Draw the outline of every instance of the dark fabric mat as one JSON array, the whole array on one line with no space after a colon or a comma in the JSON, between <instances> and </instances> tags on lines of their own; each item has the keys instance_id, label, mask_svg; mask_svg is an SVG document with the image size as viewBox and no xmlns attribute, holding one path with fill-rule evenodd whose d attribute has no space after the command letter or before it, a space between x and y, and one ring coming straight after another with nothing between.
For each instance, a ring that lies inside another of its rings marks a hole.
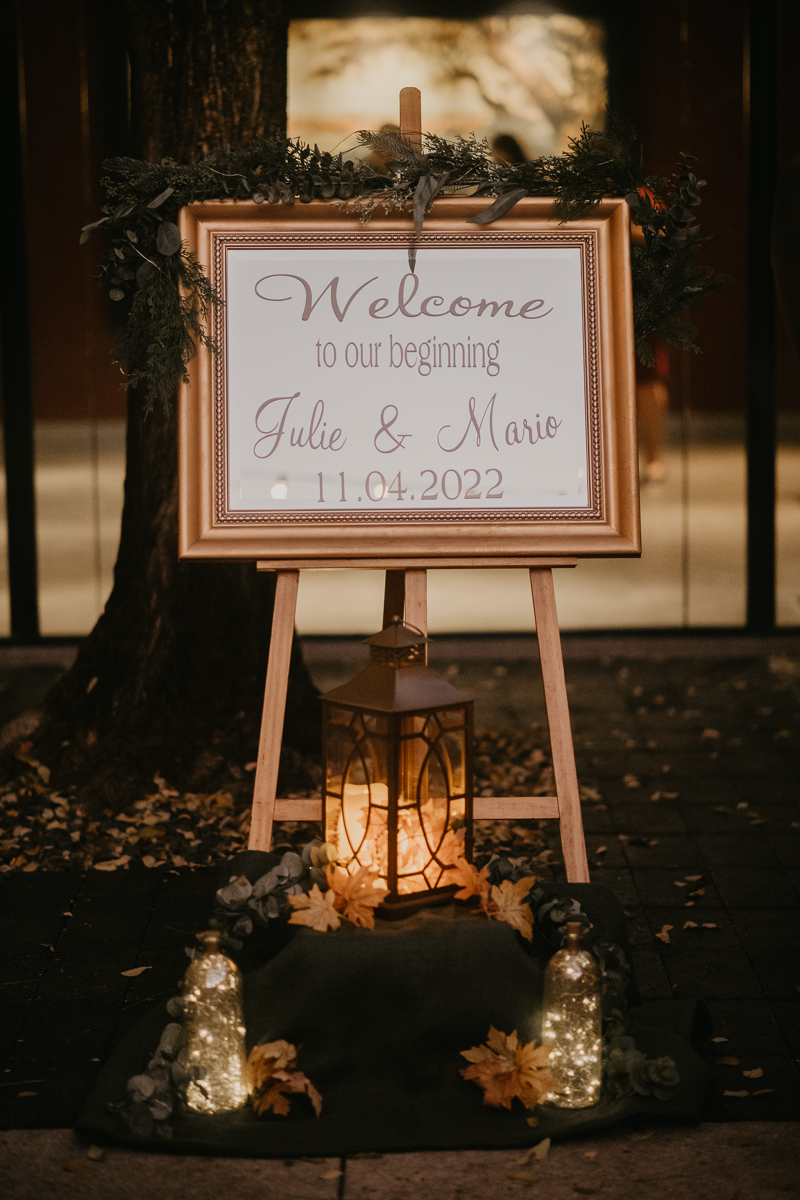
<instances>
[{"instance_id":1,"label":"dark fabric mat","mask_svg":"<svg viewBox=\"0 0 800 1200\"><path fill-rule=\"evenodd\" d=\"M486 921L455 905L423 911L400 923L378 922L375 934L345 926L333 935L301 929L269 959L245 975L245 1014L249 1044L285 1038L299 1047L298 1065L323 1095L323 1112L318 1120L298 1101L291 1116L258 1118L249 1110L213 1117L191 1113L176 1123L174 1141L134 1139L105 1104L124 1097L127 1079L144 1068L168 1019L163 1004L149 1014L116 1046L79 1118L78 1131L94 1139L105 1137L151 1150L272 1157L328 1156L371 1151L515 1147L600 1129L636 1115L697 1121L711 1082L711 1069L676 1030L650 1023L645 1007L633 1010L636 1044L649 1057L670 1056L677 1064L682 1082L669 1102L636 1096L572 1112L540 1106L536 1128L527 1125L527 1112L515 1101L511 1112L483 1106L480 1088L463 1080L458 1071L467 1064L458 1052L485 1041L490 1024L529 1042L540 1033L543 968L508 925ZM592 885L568 885L598 929L617 939L625 921L611 891ZM684 1026L689 1031L694 1013L682 1005Z\"/></svg>"}]
</instances>

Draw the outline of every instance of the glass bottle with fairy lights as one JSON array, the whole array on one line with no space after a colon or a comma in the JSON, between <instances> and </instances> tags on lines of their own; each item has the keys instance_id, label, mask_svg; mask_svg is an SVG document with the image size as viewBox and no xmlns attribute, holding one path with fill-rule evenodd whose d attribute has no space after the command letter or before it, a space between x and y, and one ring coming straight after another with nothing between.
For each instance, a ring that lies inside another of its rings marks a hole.
<instances>
[{"instance_id":1,"label":"glass bottle with fairy lights","mask_svg":"<svg viewBox=\"0 0 800 1200\"><path fill-rule=\"evenodd\" d=\"M184 1010L182 1048L179 1057L186 1066L200 1066L205 1071L200 1081L188 1084L187 1103L192 1110L205 1113L222 1113L236 1110L246 1105L248 1094L241 975L237 967L220 949L220 934L216 931L208 931L197 935L203 944L203 953L193 960L186 972L183 985Z\"/></svg>"},{"instance_id":2,"label":"glass bottle with fairy lights","mask_svg":"<svg viewBox=\"0 0 800 1200\"><path fill-rule=\"evenodd\" d=\"M378 914L390 917L404 916L422 905L448 899L456 889L447 883L447 868L459 855L471 859L473 699L426 666L426 636L397 620L368 641L371 662L357 677L323 696L324 800L325 839L337 848L340 863L352 874L364 866L381 876L389 890Z\"/></svg>"},{"instance_id":3,"label":"glass bottle with fairy lights","mask_svg":"<svg viewBox=\"0 0 800 1200\"><path fill-rule=\"evenodd\" d=\"M550 1050L549 1066L560 1088L546 1097L546 1102L562 1108L584 1108L596 1104L600 1098L602 1071L602 1027L599 966L591 953L581 947L581 922L567 922L566 927L566 945L550 958L545 970L542 1039L543 1045Z\"/></svg>"}]
</instances>

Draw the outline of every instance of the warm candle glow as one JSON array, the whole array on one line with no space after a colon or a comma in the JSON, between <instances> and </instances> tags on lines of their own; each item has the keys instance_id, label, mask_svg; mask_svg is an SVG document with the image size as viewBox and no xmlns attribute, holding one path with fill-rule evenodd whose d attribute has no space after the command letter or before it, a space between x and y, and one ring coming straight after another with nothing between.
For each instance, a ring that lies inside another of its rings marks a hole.
<instances>
[{"instance_id":1,"label":"warm candle glow","mask_svg":"<svg viewBox=\"0 0 800 1200\"><path fill-rule=\"evenodd\" d=\"M358 865L370 867L385 879L388 873L388 787L381 783L373 783L371 787L372 806L370 810L370 785L346 784L343 791L343 803L338 817L336 844L340 862L346 867L357 855ZM414 805L401 806L398 812L397 845L398 894L405 895L434 886L442 869L433 859L431 846L437 848L440 862L453 861L461 846L449 853L440 845L444 833L442 808L431 799L418 806ZM431 845L426 840L425 829L431 841Z\"/></svg>"}]
</instances>

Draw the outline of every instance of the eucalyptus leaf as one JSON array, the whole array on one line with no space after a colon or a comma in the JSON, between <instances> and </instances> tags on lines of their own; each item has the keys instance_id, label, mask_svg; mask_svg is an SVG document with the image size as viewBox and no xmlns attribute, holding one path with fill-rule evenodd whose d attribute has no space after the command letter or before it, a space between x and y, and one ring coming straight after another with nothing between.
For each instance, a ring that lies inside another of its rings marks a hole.
<instances>
[{"instance_id":1,"label":"eucalyptus leaf","mask_svg":"<svg viewBox=\"0 0 800 1200\"><path fill-rule=\"evenodd\" d=\"M159 227L156 239L156 245L158 252L165 256L170 256L176 253L180 249L181 243L180 230L174 223L165 221Z\"/></svg>"},{"instance_id":2,"label":"eucalyptus leaf","mask_svg":"<svg viewBox=\"0 0 800 1200\"><path fill-rule=\"evenodd\" d=\"M125 292L118 287L110 288L109 295L110 299L114 301L122 301L125 297Z\"/></svg>"},{"instance_id":3,"label":"eucalyptus leaf","mask_svg":"<svg viewBox=\"0 0 800 1200\"><path fill-rule=\"evenodd\" d=\"M253 900L260 900L261 896L269 895L278 885L278 873L273 867L272 870L266 872L266 875L262 875L253 884L252 892Z\"/></svg>"},{"instance_id":4,"label":"eucalyptus leaf","mask_svg":"<svg viewBox=\"0 0 800 1200\"><path fill-rule=\"evenodd\" d=\"M127 1086L128 1094L132 1101L137 1102L143 1102L149 1099L153 1095L156 1085L152 1077L148 1074L142 1074L129 1078Z\"/></svg>"},{"instance_id":5,"label":"eucalyptus leaf","mask_svg":"<svg viewBox=\"0 0 800 1200\"><path fill-rule=\"evenodd\" d=\"M293 882L300 878L304 872L305 868L303 862L302 857L293 851L289 851L284 854L279 864L275 869L278 879L282 883L289 882Z\"/></svg>"},{"instance_id":6,"label":"eucalyptus leaf","mask_svg":"<svg viewBox=\"0 0 800 1200\"><path fill-rule=\"evenodd\" d=\"M171 1100L160 1098L150 1102L148 1106L150 1113L154 1120L158 1122L165 1121L172 1115L173 1107Z\"/></svg>"},{"instance_id":7,"label":"eucalyptus leaf","mask_svg":"<svg viewBox=\"0 0 800 1200\"><path fill-rule=\"evenodd\" d=\"M437 178L432 175L425 175L420 178L415 190L412 205L415 236L418 236L422 229L425 214L430 204L444 185L451 172L447 171Z\"/></svg>"},{"instance_id":8,"label":"eucalyptus leaf","mask_svg":"<svg viewBox=\"0 0 800 1200\"><path fill-rule=\"evenodd\" d=\"M148 1138L152 1136L155 1130L155 1123L149 1110L144 1104L135 1104L125 1113L126 1122L132 1134L137 1137Z\"/></svg>"},{"instance_id":9,"label":"eucalyptus leaf","mask_svg":"<svg viewBox=\"0 0 800 1200\"><path fill-rule=\"evenodd\" d=\"M184 1011L184 998L181 996L173 996L167 1003L166 1008L168 1015L174 1018L182 1018Z\"/></svg>"},{"instance_id":10,"label":"eucalyptus leaf","mask_svg":"<svg viewBox=\"0 0 800 1200\"><path fill-rule=\"evenodd\" d=\"M158 1047L158 1052L171 1056L175 1054L182 1034L182 1026L177 1023L170 1023L165 1028L162 1034Z\"/></svg>"},{"instance_id":11,"label":"eucalyptus leaf","mask_svg":"<svg viewBox=\"0 0 800 1200\"><path fill-rule=\"evenodd\" d=\"M483 225L490 224L512 209L516 204L528 194L527 189L523 188L517 188L498 197L493 204L473 217L468 219L468 223Z\"/></svg>"},{"instance_id":12,"label":"eucalyptus leaf","mask_svg":"<svg viewBox=\"0 0 800 1200\"><path fill-rule=\"evenodd\" d=\"M232 934L236 937L244 937L249 936L253 928L253 922L251 917L245 914L239 917L232 929Z\"/></svg>"},{"instance_id":13,"label":"eucalyptus leaf","mask_svg":"<svg viewBox=\"0 0 800 1200\"><path fill-rule=\"evenodd\" d=\"M227 907L236 908L244 904L253 894L253 887L245 875L236 878L227 885L217 891L216 898L220 904Z\"/></svg>"},{"instance_id":14,"label":"eucalyptus leaf","mask_svg":"<svg viewBox=\"0 0 800 1200\"><path fill-rule=\"evenodd\" d=\"M144 287L157 272L157 268L150 261L144 261L136 272L136 281L140 289Z\"/></svg>"},{"instance_id":15,"label":"eucalyptus leaf","mask_svg":"<svg viewBox=\"0 0 800 1200\"><path fill-rule=\"evenodd\" d=\"M80 244L84 244L89 238L91 230L96 228L110 221L108 217L102 217L96 221L83 226L80 239Z\"/></svg>"},{"instance_id":16,"label":"eucalyptus leaf","mask_svg":"<svg viewBox=\"0 0 800 1200\"><path fill-rule=\"evenodd\" d=\"M169 187L165 189L147 205L147 209L156 209L166 201L174 192L174 187Z\"/></svg>"}]
</instances>

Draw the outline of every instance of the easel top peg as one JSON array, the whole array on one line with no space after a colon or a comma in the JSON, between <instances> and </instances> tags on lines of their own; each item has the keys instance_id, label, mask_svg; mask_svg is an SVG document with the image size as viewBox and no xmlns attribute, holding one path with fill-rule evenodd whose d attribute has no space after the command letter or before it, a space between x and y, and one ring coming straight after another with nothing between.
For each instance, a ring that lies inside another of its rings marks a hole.
<instances>
[{"instance_id":1,"label":"easel top peg","mask_svg":"<svg viewBox=\"0 0 800 1200\"><path fill-rule=\"evenodd\" d=\"M421 91L415 87L406 87L401 90L399 95L400 129L401 136L411 142L420 153L422 149Z\"/></svg>"}]
</instances>

